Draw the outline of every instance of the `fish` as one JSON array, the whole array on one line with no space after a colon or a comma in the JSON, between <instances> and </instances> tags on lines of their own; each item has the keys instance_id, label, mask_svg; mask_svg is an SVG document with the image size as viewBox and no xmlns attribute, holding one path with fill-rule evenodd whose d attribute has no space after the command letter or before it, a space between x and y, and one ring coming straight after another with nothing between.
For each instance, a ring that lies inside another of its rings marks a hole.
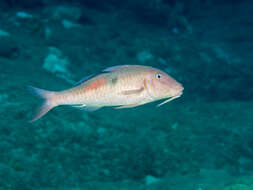
<instances>
[{"instance_id":1,"label":"fish","mask_svg":"<svg viewBox=\"0 0 253 190\"><path fill-rule=\"evenodd\" d=\"M156 106L158 107L175 99L181 96L183 92L183 86L168 74L154 67L141 65L120 65L107 68L97 75L91 75L77 83L75 86L65 90L59 91L49 91L31 86L27 86L30 92L44 100L41 106L30 122L36 121L42 117L53 108L62 105L69 105L89 111L94 111L104 107L113 107L117 109L130 108L139 106L159 100L166 99L166 100Z\"/></svg>"}]
</instances>

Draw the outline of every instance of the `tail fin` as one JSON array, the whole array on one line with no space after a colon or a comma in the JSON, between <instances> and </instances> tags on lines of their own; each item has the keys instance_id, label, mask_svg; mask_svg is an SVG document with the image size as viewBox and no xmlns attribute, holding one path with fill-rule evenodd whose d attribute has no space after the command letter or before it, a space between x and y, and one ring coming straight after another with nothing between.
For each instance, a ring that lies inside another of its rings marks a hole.
<instances>
[{"instance_id":1,"label":"tail fin","mask_svg":"<svg viewBox=\"0 0 253 190\"><path fill-rule=\"evenodd\" d=\"M38 110L34 117L29 121L32 122L33 122L39 119L43 116L54 107L57 106L53 103L52 98L55 95L54 92L49 91L37 88L32 86L28 86L28 90L34 95L39 97L44 100L41 106Z\"/></svg>"}]
</instances>

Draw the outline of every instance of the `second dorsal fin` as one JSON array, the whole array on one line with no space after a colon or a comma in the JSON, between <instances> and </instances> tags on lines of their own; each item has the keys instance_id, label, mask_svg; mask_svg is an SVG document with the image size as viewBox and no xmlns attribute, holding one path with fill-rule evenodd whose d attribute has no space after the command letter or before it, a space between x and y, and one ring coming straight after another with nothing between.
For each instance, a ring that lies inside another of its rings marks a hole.
<instances>
[{"instance_id":1,"label":"second dorsal fin","mask_svg":"<svg viewBox=\"0 0 253 190\"><path fill-rule=\"evenodd\" d=\"M76 83L75 86L79 85L89 80L90 79L95 77L99 75L100 74L111 72L126 68L127 68L131 65L119 65L115 66L109 67L105 69L104 69L101 73L89 75L90 76L85 77Z\"/></svg>"},{"instance_id":2,"label":"second dorsal fin","mask_svg":"<svg viewBox=\"0 0 253 190\"><path fill-rule=\"evenodd\" d=\"M127 68L131 65L119 65L115 66L109 67L102 71L105 72L111 72L126 68Z\"/></svg>"}]
</instances>

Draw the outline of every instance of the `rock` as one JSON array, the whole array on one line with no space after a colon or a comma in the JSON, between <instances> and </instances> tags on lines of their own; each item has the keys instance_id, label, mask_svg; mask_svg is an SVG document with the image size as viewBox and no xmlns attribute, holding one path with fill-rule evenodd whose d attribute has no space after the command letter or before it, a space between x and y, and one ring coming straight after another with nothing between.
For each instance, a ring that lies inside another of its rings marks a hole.
<instances>
[{"instance_id":1,"label":"rock","mask_svg":"<svg viewBox=\"0 0 253 190\"><path fill-rule=\"evenodd\" d=\"M72 22L68 20L64 19L61 21L61 22L64 28L67 29L71 29L79 26L79 25Z\"/></svg>"},{"instance_id":2,"label":"rock","mask_svg":"<svg viewBox=\"0 0 253 190\"><path fill-rule=\"evenodd\" d=\"M24 19L28 19L34 17L30 14L22 11L20 11L16 13L16 16L19 18Z\"/></svg>"},{"instance_id":3,"label":"rock","mask_svg":"<svg viewBox=\"0 0 253 190\"><path fill-rule=\"evenodd\" d=\"M145 177L145 181L146 185L150 185L156 183L160 181L161 180L153 176L148 175L148 176Z\"/></svg>"},{"instance_id":4,"label":"rock","mask_svg":"<svg viewBox=\"0 0 253 190\"><path fill-rule=\"evenodd\" d=\"M43 68L49 72L50 72L54 74L58 77L63 79L72 84L74 84L74 81L70 79L71 75L70 71L68 69L69 64L69 60L64 56L60 50L55 47L49 47L49 54L45 57L44 61Z\"/></svg>"},{"instance_id":5,"label":"rock","mask_svg":"<svg viewBox=\"0 0 253 190\"><path fill-rule=\"evenodd\" d=\"M61 51L58 49L54 47L49 47L49 54L47 56L44 60L43 68L48 71L54 73L62 73L66 75L68 75L68 71L67 67L69 64L68 59L63 56Z\"/></svg>"}]
</instances>

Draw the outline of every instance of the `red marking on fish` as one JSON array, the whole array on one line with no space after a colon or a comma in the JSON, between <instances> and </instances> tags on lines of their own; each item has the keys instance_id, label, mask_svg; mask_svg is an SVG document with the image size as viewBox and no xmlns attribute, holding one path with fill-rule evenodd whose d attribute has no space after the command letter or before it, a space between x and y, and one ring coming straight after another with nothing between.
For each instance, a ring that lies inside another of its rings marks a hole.
<instances>
[{"instance_id":1,"label":"red marking on fish","mask_svg":"<svg viewBox=\"0 0 253 190\"><path fill-rule=\"evenodd\" d=\"M91 90L95 90L99 88L100 87L104 86L106 83L106 79L104 78L99 78L101 79L97 79L93 81L83 88L86 88L84 89L88 91Z\"/></svg>"}]
</instances>

